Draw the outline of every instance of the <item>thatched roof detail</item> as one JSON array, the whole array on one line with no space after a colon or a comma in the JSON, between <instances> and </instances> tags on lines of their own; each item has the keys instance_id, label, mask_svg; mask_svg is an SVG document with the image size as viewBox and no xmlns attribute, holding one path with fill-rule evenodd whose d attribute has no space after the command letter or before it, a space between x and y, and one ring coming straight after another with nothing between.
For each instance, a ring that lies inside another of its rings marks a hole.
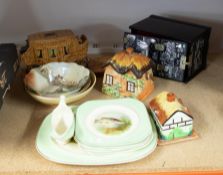
<instances>
[{"instance_id":1,"label":"thatched roof detail","mask_svg":"<svg viewBox=\"0 0 223 175\"><path fill-rule=\"evenodd\" d=\"M151 67L150 60L151 59L141 54L135 53L132 48L127 48L126 50L116 53L111 59L108 63L107 65L111 65L118 73L124 74L128 72L128 71L132 71L134 75L138 78L141 78L145 72L147 72Z\"/></svg>"}]
</instances>

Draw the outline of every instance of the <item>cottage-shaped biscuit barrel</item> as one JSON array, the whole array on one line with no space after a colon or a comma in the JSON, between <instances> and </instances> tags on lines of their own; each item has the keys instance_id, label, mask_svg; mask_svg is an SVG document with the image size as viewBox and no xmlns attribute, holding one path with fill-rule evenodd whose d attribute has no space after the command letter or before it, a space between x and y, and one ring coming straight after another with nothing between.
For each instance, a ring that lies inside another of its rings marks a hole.
<instances>
[{"instance_id":1,"label":"cottage-shaped biscuit barrel","mask_svg":"<svg viewBox=\"0 0 223 175\"><path fill-rule=\"evenodd\" d=\"M152 79L153 75L151 67L151 62L150 58L142 55L143 54L134 53L132 48L127 48L126 50L119 52L113 56L106 66L104 74L102 92L111 96L116 97L131 97L136 98L140 100L144 100L154 89L154 84Z\"/></svg>"}]
</instances>

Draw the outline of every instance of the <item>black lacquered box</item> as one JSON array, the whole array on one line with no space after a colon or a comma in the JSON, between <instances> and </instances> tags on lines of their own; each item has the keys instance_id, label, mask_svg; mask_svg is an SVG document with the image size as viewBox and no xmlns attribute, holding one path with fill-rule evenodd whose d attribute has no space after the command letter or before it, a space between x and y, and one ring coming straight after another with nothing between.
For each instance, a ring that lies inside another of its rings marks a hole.
<instances>
[{"instance_id":1,"label":"black lacquered box","mask_svg":"<svg viewBox=\"0 0 223 175\"><path fill-rule=\"evenodd\" d=\"M10 85L12 82L15 76L15 74L19 66L19 61L16 46L17 45L9 43L11 44L0 44L0 108L1 108L3 101L5 95L7 91L10 87Z\"/></svg>"},{"instance_id":2,"label":"black lacquered box","mask_svg":"<svg viewBox=\"0 0 223 175\"><path fill-rule=\"evenodd\" d=\"M139 52L144 54L152 59L154 64L153 71L155 76L185 82L189 81L189 80L206 67L208 46L209 38L211 30L210 27L193 24L162 17L154 15L152 15L147 18L134 24L129 27L131 29L131 33L125 33L124 38L124 48L133 47L136 52Z\"/></svg>"}]
</instances>

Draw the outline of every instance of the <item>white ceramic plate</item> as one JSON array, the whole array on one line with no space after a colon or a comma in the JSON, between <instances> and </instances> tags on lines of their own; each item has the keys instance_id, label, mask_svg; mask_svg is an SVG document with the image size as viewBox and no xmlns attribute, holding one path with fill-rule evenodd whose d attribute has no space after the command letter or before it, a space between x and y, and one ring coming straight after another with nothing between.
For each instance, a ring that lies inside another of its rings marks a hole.
<instances>
[{"instance_id":1,"label":"white ceramic plate","mask_svg":"<svg viewBox=\"0 0 223 175\"><path fill-rule=\"evenodd\" d=\"M77 142L82 148L90 152L98 154L111 154L123 152L128 152L137 151L137 150L145 148L145 147L149 145L148 144L152 143L152 142L154 139L154 135L152 132L152 135L151 135L143 141L140 143L131 145L127 145L120 147L110 147L112 148L105 147L90 147L83 144L79 142Z\"/></svg>"},{"instance_id":2,"label":"white ceramic plate","mask_svg":"<svg viewBox=\"0 0 223 175\"><path fill-rule=\"evenodd\" d=\"M130 162L138 160L143 158L147 156L152 153L155 149L157 144L157 135L154 123L152 121L152 131L154 136L152 141L146 145L141 149L134 151L121 152L117 154L109 154L105 155L92 153L82 148L75 142L71 142L65 145L59 145L54 142L51 138L50 134L52 130L51 125L51 115L49 114L44 120L41 125L36 138L36 149L42 156L48 160L59 163L63 164L80 165L103 165L118 164ZM75 107L73 107L73 111L75 111Z\"/></svg>"},{"instance_id":3,"label":"white ceramic plate","mask_svg":"<svg viewBox=\"0 0 223 175\"><path fill-rule=\"evenodd\" d=\"M144 104L138 100L129 98L122 98L124 99L102 100L98 100L90 101L86 102L79 107L77 112L76 121L76 129L75 140L89 147L105 147L109 148L114 147L119 147L138 144L142 142L147 138L152 136L152 131L151 124L149 120L149 115L146 108Z\"/></svg>"}]
</instances>

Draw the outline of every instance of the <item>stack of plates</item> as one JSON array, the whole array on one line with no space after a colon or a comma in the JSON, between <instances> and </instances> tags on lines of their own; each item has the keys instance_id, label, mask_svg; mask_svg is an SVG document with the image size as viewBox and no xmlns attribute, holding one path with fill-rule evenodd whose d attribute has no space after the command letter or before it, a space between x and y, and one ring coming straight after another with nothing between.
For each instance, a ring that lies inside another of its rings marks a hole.
<instances>
[{"instance_id":1,"label":"stack of plates","mask_svg":"<svg viewBox=\"0 0 223 175\"><path fill-rule=\"evenodd\" d=\"M76 117L75 142L71 142L65 145L58 145L50 136L52 130L50 122L51 120L51 114L45 118L39 130L36 142L36 146L39 153L47 159L58 163L78 165L100 165L117 164L135 161L143 158L147 156L155 150L157 143L157 133L154 124L150 118L144 105L144 104L137 100L131 99L117 99L115 100L98 100L86 102L78 107L73 107L73 111L76 112Z\"/></svg>"},{"instance_id":2,"label":"stack of plates","mask_svg":"<svg viewBox=\"0 0 223 175\"><path fill-rule=\"evenodd\" d=\"M113 154L116 152L131 151L141 149L145 147L149 144L154 140L154 133L152 132L152 128L148 113L143 103L137 100L131 99L118 99L114 100L102 100L90 101L83 104L78 108L76 118L76 130L75 139L80 146L94 153Z\"/></svg>"}]
</instances>

